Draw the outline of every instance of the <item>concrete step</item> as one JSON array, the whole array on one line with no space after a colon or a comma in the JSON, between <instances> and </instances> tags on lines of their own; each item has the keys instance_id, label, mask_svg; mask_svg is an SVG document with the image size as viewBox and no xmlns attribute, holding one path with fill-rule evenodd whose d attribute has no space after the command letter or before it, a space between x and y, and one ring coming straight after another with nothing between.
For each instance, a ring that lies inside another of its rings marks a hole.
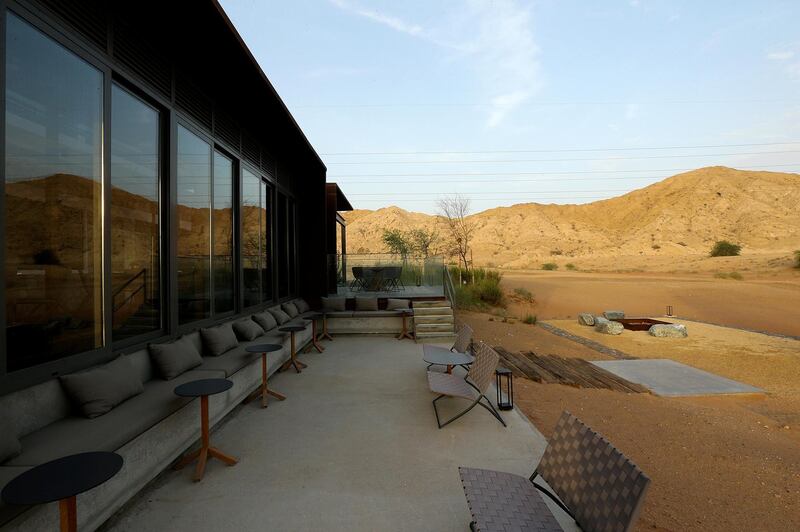
<instances>
[{"instance_id":1,"label":"concrete step","mask_svg":"<svg viewBox=\"0 0 800 532\"><path fill-rule=\"evenodd\" d=\"M454 319L453 315L429 315L425 316L414 316L414 323L418 324L445 323L453 325Z\"/></svg>"},{"instance_id":2,"label":"concrete step","mask_svg":"<svg viewBox=\"0 0 800 532\"><path fill-rule=\"evenodd\" d=\"M436 323L432 324L415 324L415 331L417 334L427 332L432 332L453 333L454 331L453 324L443 323Z\"/></svg>"},{"instance_id":3,"label":"concrete step","mask_svg":"<svg viewBox=\"0 0 800 532\"><path fill-rule=\"evenodd\" d=\"M451 307L443 307L423 307L421 308L417 307L413 308L415 316L421 316L444 315L448 315L452 316L453 312Z\"/></svg>"},{"instance_id":4,"label":"concrete step","mask_svg":"<svg viewBox=\"0 0 800 532\"><path fill-rule=\"evenodd\" d=\"M449 302L446 300L432 300L430 301L415 301L411 304L415 309L420 308L442 307L449 306Z\"/></svg>"},{"instance_id":5,"label":"concrete step","mask_svg":"<svg viewBox=\"0 0 800 532\"><path fill-rule=\"evenodd\" d=\"M456 335L452 333L448 334L439 332L420 332L414 335L417 343L436 343L451 344L454 342Z\"/></svg>"}]
</instances>

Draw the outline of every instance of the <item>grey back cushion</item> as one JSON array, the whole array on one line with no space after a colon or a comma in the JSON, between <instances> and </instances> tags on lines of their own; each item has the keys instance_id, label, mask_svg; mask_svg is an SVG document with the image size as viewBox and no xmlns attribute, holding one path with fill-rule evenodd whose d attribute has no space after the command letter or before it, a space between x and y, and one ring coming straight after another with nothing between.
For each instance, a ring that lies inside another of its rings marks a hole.
<instances>
[{"instance_id":1,"label":"grey back cushion","mask_svg":"<svg viewBox=\"0 0 800 532\"><path fill-rule=\"evenodd\" d=\"M201 328L200 333L207 353L212 356L219 356L232 349L238 346L238 342L237 337L233 330L231 322L214 327L208 328Z\"/></svg>"},{"instance_id":2,"label":"grey back cushion","mask_svg":"<svg viewBox=\"0 0 800 532\"><path fill-rule=\"evenodd\" d=\"M281 307L286 314L291 318L297 317L299 313L298 309L295 304L291 302L282 303Z\"/></svg>"},{"instance_id":3,"label":"grey back cushion","mask_svg":"<svg viewBox=\"0 0 800 532\"><path fill-rule=\"evenodd\" d=\"M355 297L355 311L378 311L378 303L377 298L373 297Z\"/></svg>"},{"instance_id":4,"label":"grey back cushion","mask_svg":"<svg viewBox=\"0 0 800 532\"><path fill-rule=\"evenodd\" d=\"M251 341L260 336L265 332L260 325L248 317L237 321L233 323L233 330L238 338L243 341Z\"/></svg>"},{"instance_id":5,"label":"grey back cushion","mask_svg":"<svg viewBox=\"0 0 800 532\"><path fill-rule=\"evenodd\" d=\"M410 309L410 300L404 299L400 299L388 298L387 301L387 305L386 310L393 310Z\"/></svg>"},{"instance_id":6,"label":"grey back cushion","mask_svg":"<svg viewBox=\"0 0 800 532\"><path fill-rule=\"evenodd\" d=\"M279 325L282 325L290 321L291 317L279 308L275 307L268 309L268 312L272 314L276 320Z\"/></svg>"},{"instance_id":7,"label":"grey back cushion","mask_svg":"<svg viewBox=\"0 0 800 532\"><path fill-rule=\"evenodd\" d=\"M346 299L343 297L321 297L323 309L327 311L344 311L346 308Z\"/></svg>"},{"instance_id":8,"label":"grey back cushion","mask_svg":"<svg viewBox=\"0 0 800 532\"><path fill-rule=\"evenodd\" d=\"M19 441L13 431L9 430L10 427L4 425L4 430L0 430L0 464L1 464L19 455L21 451L21 446Z\"/></svg>"},{"instance_id":9,"label":"grey back cushion","mask_svg":"<svg viewBox=\"0 0 800 532\"><path fill-rule=\"evenodd\" d=\"M76 373L65 375L60 377L61 384L72 401L87 418L95 418L108 412L127 399L141 393L144 388L136 369L129 359L125 356L121 356L109 363Z\"/></svg>"},{"instance_id":10,"label":"grey back cushion","mask_svg":"<svg viewBox=\"0 0 800 532\"><path fill-rule=\"evenodd\" d=\"M267 311L263 311L265 312L258 313L252 316L252 318L266 333L278 326L277 322L272 314Z\"/></svg>"},{"instance_id":11,"label":"grey back cushion","mask_svg":"<svg viewBox=\"0 0 800 532\"><path fill-rule=\"evenodd\" d=\"M149 350L151 359L159 375L165 380L170 380L193 368L202 364L202 356L190 338L185 336L173 342L161 344L149 344Z\"/></svg>"},{"instance_id":12,"label":"grey back cushion","mask_svg":"<svg viewBox=\"0 0 800 532\"><path fill-rule=\"evenodd\" d=\"M307 302L303 299L298 299L294 301L294 303L299 313L303 313L309 311L310 307Z\"/></svg>"}]
</instances>

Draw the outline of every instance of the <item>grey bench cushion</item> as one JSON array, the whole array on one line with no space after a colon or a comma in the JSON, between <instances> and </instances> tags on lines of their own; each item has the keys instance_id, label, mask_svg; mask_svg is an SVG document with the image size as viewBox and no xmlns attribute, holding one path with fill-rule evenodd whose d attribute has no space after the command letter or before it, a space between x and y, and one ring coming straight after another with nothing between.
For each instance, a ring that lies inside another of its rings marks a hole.
<instances>
[{"instance_id":1,"label":"grey bench cushion","mask_svg":"<svg viewBox=\"0 0 800 532\"><path fill-rule=\"evenodd\" d=\"M277 322L274 316L268 311L264 311L253 315L252 318L266 333L278 326Z\"/></svg>"},{"instance_id":2,"label":"grey bench cushion","mask_svg":"<svg viewBox=\"0 0 800 532\"><path fill-rule=\"evenodd\" d=\"M322 297L321 299L323 307L326 311L346 311L346 298L342 297Z\"/></svg>"},{"instance_id":3,"label":"grey bench cushion","mask_svg":"<svg viewBox=\"0 0 800 532\"><path fill-rule=\"evenodd\" d=\"M216 357L205 357L202 365L197 368L199 370L215 370L225 372L225 377L229 377L237 372L249 364L260 359L260 354L249 353L241 349L237 349Z\"/></svg>"},{"instance_id":4,"label":"grey bench cushion","mask_svg":"<svg viewBox=\"0 0 800 532\"><path fill-rule=\"evenodd\" d=\"M232 328L232 323L226 323L215 327L205 328L201 328L200 332L206 352L212 356L219 356L228 351L235 348L238 344L238 340Z\"/></svg>"},{"instance_id":5,"label":"grey bench cushion","mask_svg":"<svg viewBox=\"0 0 800 532\"><path fill-rule=\"evenodd\" d=\"M150 344L149 349L151 359L159 375L162 379L169 380L173 379L186 371L202 364L202 358L194 340L187 335L173 342L161 344Z\"/></svg>"},{"instance_id":6,"label":"grey bench cushion","mask_svg":"<svg viewBox=\"0 0 800 532\"><path fill-rule=\"evenodd\" d=\"M22 453L8 462L7 465L18 465L31 466L40 464L62 456L88 451L114 451L150 428L192 400L174 395L174 388L183 383L202 378L221 378L225 376L222 371L194 371L184 373L172 381L154 380L144 384L145 391L123 403L105 415L92 419L74 416L64 418L21 438Z\"/></svg>"},{"instance_id":7,"label":"grey bench cushion","mask_svg":"<svg viewBox=\"0 0 800 532\"><path fill-rule=\"evenodd\" d=\"M376 297L366 297L357 296L355 299L355 311L378 311L378 301Z\"/></svg>"},{"instance_id":8,"label":"grey bench cushion","mask_svg":"<svg viewBox=\"0 0 800 532\"><path fill-rule=\"evenodd\" d=\"M294 301L294 302L298 312L302 314L307 312L311 309L309 305L304 299L300 298L299 298Z\"/></svg>"},{"instance_id":9,"label":"grey bench cushion","mask_svg":"<svg viewBox=\"0 0 800 532\"><path fill-rule=\"evenodd\" d=\"M281 305L281 309L291 318L296 318L299 313L298 309L293 302L286 302Z\"/></svg>"},{"instance_id":10,"label":"grey bench cushion","mask_svg":"<svg viewBox=\"0 0 800 532\"><path fill-rule=\"evenodd\" d=\"M233 329L240 341L251 341L264 334L263 328L251 318L247 317L233 323Z\"/></svg>"},{"instance_id":11,"label":"grey bench cushion","mask_svg":"<svg viewBox=\"0 0 800 532\"><path fill-rule=\"evenodd\" d=\"M135 367L129 358L125 356L121 356L110 362L79 372L61 376L60 380L72 402L79 408L82 414L88 418L94 418L105 414L124 401L141 393L144 389Z\"/></svg>"},{"instance_id":12,"label":"grey bench cushion","mask_svg":"<svg viewBox=\"0 0 800 532\"><path fill-rule=\"evenodd\" d=\"M276 306L267 309L269 313L271 313L279 325L285 324L291 320L291 317L278 307Z\"/></svg>"},{"instance_id":13,"label":"grey bench cushion","mask_svg":"<svg viewBox=\"0 0 800 532\"><path fill-rule=\"evenodd\" d=\"M401 311L393 310L384 310L362 311L356 311L352 312L352 317L398 317L402 316Z\"/></svg>"},{"instance_id":14,"label":"grey bench cushion","mask_svg":"<svg viewBox=\"0 0 800 532\"><path fill-rule=\"evenodd\" d=\"M411 301L408 299L400 299L388 298L387 303L386 310L397 310L410 309L410 305Z\"/></svg>"}]
</instances>

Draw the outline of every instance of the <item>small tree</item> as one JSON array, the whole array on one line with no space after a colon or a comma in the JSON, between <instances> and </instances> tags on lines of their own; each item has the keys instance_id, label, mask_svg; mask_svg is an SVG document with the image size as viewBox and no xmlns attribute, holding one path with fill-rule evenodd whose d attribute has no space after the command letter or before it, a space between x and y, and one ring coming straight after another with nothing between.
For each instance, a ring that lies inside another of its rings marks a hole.
<instances>
[{"instance_id":1,"label":"small tree","mask_svg":"<svg viewBox=\"0 0 800 532\"><path fill-rule=\"evenodd\" d=\"M796 268L800 268L800 250L796 250L794 253L795 259L795 266Z\"/></svg>"},{"instance_id":2,"label":"small tree","mask_svg":"<svg viewBox=\"0 0 800 532\"><path fill-rule=\"evenodd\" d=\"M468 259L470 255L472 237L475 229L475 225L473 221L469 219L470 205L470 200L459 195L442 198L438 203L439 210L448 235L450 240L452 254L458 256L460 264L469 272L470 263Z\"/></svg>"},{"instance_id":3,"label":"small tree","mask_svg":"<svg viewBox=\"0 0 800 532\"><path fill-rule=\"evenodd\" d=\"M405 260L412 248L412 245L404 231L397 229L385 229L382 236L382 240L389 253L398 254Z\"/></svg>"},{"instance_id":4,"label":"small tree","mask_svg":"<svg viewBox=\"0 0 800 532\"><path fill-rule=\"evenodd\" d=\"M731 256L738 256L741 250L741 246L730 242L725 240L720 240L715 243L710 253L710 257Z\"/></svg>"},{"instance_id":5,"label":"small tree","mask_svg":"<svg viewBox=\"0 0 800 532\"><path fill-rule=\"evenodd\" d=\"M412 249L426 260L430 255L435 254L439 238L438 232L434 229L430 230L422 229L413 229L407 233L407 238L411 243Z\"/></svg>"}]
</instances>

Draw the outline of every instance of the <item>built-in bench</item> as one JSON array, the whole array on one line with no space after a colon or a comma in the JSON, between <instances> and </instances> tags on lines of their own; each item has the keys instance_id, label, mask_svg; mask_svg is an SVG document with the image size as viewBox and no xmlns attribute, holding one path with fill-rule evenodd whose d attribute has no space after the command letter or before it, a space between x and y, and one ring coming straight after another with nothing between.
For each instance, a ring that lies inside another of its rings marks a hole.
<instances>
[{"instance_id":1,"label":"built-in bench","mask_svg":"<svg viewBox=\"0 0 800 532\"><path fill-rule=\"evenodd\" d=\"M122 471L106 483L93 490L91 497L78 497L78 516L81 528L95 529L199 439L198 413L192 399L177 397L172 390L180 384L202 378L229 378L234 387L210 401L210 424L215 425L262 383L260 355L245 353L246 346L263 343L283 344L283 350L268 355L269 373L275 372L290 356L290 336L277 330L280 324L251 341L240 341L236 347L219 356L202 356L202 364L167 381L160 377L147 348L123 356L129 358L145 389L99 417L87 418L78 412L59 381L55 379L0 397L3 430L11 431L21 443L21 453L0 465L0 488L29 468L59 457L86 451L115 451L124 458ZM5 505L0 502L0 524L6 530L56 530L58 514L46 506L27 508ZM185 336L203 355L207 354L199 330ZM296 335L298 351L311 341L311 326ZM311 312L299 313L287 323L301 323Z\"/></svg>"},{"instance_id":2,"label":"built-in bench","mask_svg":"<svg viewBox=\"0 0 800 532\"><path fill-rule=\"evenodd\" d=\"M407 324L410 328L413 312L410 299L383 298L363 296L358 296L353 298L337 297L322 298L322 302L328 321L328 331L334 334L397 334L401 332L403 324L403 312L407 314ZM395 308L403 304L405 308Z\"/></svg>"}]
</instances>

